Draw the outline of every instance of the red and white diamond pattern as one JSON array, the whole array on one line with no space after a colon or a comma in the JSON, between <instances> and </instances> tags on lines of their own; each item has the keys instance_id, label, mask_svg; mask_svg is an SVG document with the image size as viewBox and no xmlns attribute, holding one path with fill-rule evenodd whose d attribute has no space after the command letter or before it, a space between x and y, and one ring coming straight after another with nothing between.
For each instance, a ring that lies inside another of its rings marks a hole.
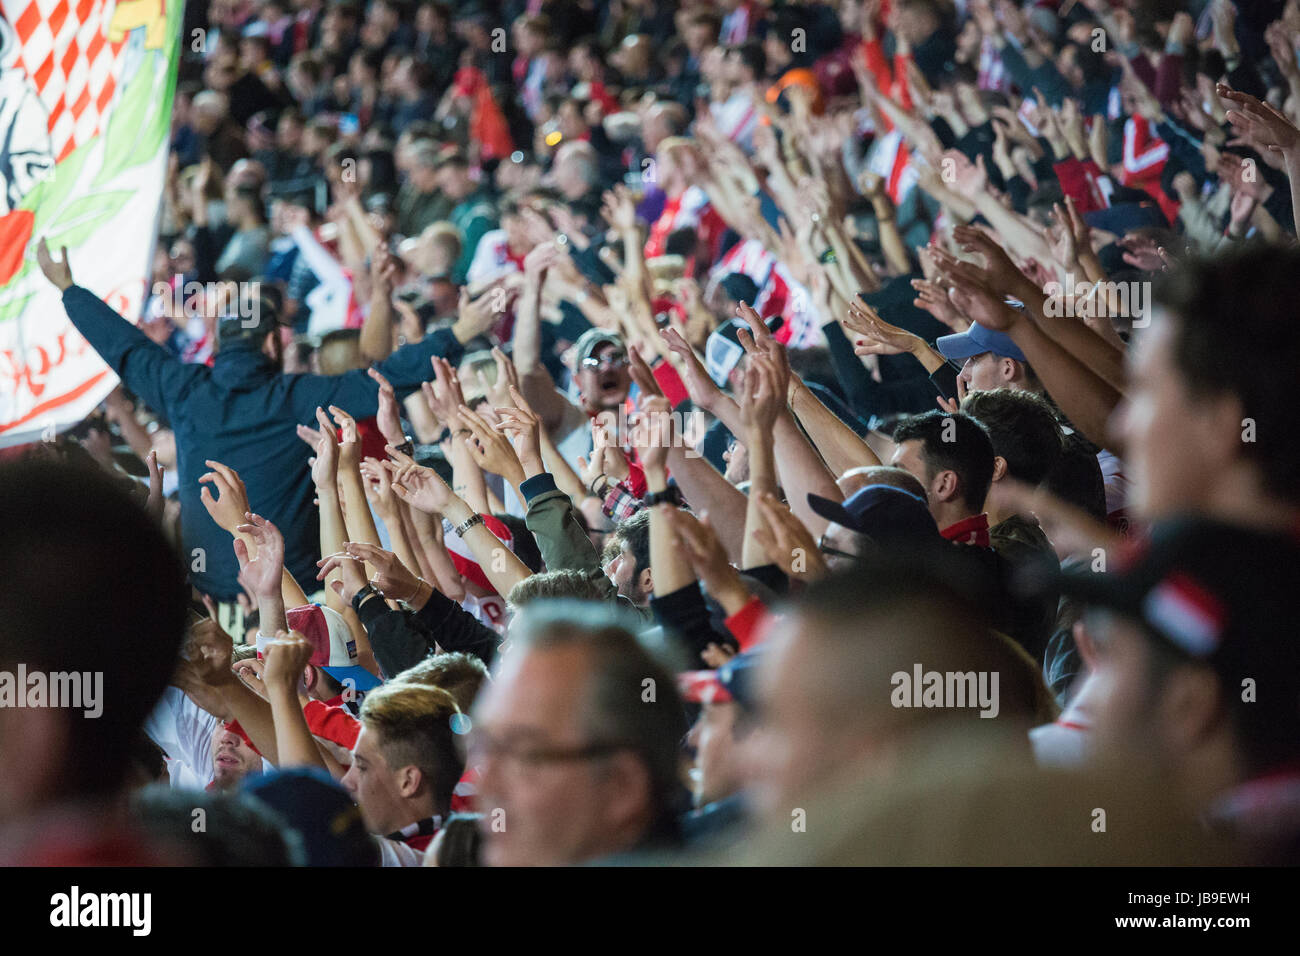
<instances>
[{"instance_id":1,"label":"red and white diamond pattern","mask_svg":"<svg viewBox=\"0 0 1300 956\"><path fill-rule=\"evenodd\" d=\"M113 67L117 54L126 41L111 44L106 37L116 0L0 0L0 11L18 35L20 50L17 65L32 79L48 112L53 153L59 163L78 146L90 140L100 131L103 114L112 100L115 86Z\"/></svg>"}]
</instances>

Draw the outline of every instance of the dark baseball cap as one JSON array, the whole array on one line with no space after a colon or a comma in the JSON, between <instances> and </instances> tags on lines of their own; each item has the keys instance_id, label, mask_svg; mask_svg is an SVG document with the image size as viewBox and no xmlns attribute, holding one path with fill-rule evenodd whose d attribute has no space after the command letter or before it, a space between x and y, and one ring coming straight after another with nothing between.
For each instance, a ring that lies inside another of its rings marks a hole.
<instances>
[{"instance_id":1,"label":"dark baseball cap","mask_svg":"<svg viewBox=\"0 0 1300 956\"><path fill-rule=\"evenodd\" d=\"M872 484L861 488L841 503L813 494L808 495L809 505L815 513L829 521L842 525L880 544L902 542L923 544L942 540L938 527L924 499L904 489L884 484Z\"/></svg>"}]
</instances>

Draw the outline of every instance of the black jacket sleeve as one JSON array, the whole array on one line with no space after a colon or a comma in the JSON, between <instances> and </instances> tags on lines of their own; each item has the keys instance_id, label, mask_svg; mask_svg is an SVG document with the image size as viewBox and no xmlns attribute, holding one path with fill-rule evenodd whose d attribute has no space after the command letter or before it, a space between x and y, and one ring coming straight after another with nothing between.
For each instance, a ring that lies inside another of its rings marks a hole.
<instances>
[{"instance_id":1,"label":"black jacket sleeve","mask_svg":"<svg viewBox=\"0 0 1300 956\"><path fill-rule=\"evenodd\" d=\"M436 590L427 603L412 617L416 624L427 633L444 650L450 652L464 652L478 657L486 663L491 664L502 641L498 633L485 625L454 601Z\"/></svg>"},{"instance_id":2,"label":"black jacket sleeve","mask_svg":"<svg viewBox=\"0 0 1300 956\"><path fill-rule=\"evenodd\" d=\"M672 638L678 641L689 654L692 661L699 661L699 654L706 650L710 643L722 644L735 642L729 633L716 631L712 626L710 613L698 583L694 581L666 595L652 597L650 604L656 620Z\"/></svg>"}]
</instances>

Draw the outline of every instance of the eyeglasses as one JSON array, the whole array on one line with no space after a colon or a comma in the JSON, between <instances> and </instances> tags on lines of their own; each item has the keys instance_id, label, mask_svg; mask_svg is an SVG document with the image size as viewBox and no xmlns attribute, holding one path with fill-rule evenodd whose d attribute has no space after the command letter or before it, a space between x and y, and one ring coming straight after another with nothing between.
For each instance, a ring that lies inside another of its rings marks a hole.
<instances>
[{"instance_id":1,"label":"eyeglasses","mask_svg":"<svg viewBox=\"0 0 1300 956\"><path fill-rule=\"evenodd\" d=\"M590 743L568 747L512 742L491 737L476 730L469 738L467 750L471 762L480 762L485 758L497 761L508 761L528 769L535 769L549 764L585 761L605 757L622 750L628 749L626 745L611 741Z\"/></svg>"},{"instance_id":2,"label":"eyeglasses","mask_svg":"<svg viewBox=\"0 0 1300 956\"><path fill-rule=\"evenodd\" d=\"M847 552L826 544L824 534L818 541L818 549L824 556L844 559L855 562L859 560L860 555Z\"/></svg>"},{"instance_id":3,"label":"eyeglasses","mask_svg":"<svg viewBox=\"0 0 1300 956\"><path fill-rule=\"evenodd\" d=\"M601 370L606 369L620 369L628 365L629 361L626 355L619 353L613 355L602 360L594 356L590 356L582 360L582 368Z\"/></svg>"}]
</instances>

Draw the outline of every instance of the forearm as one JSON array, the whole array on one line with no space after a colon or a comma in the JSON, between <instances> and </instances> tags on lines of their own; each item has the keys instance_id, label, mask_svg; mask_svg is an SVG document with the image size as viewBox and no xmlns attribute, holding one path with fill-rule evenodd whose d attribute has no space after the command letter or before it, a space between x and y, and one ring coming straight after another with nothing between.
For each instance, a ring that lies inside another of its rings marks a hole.
<instances>
[{"instance_id":1,"label":"forearm","mask_svg":"<svg viewBox=\"0 0 1300 956\"><path fill-rule=\"evenodd\" d=\"M237 721L261 755L273 765L279 766L276 731L270 704L242 682L236 678L220 687L220 693L230 720Z\"/></svg>"},{"instance_id":2,"label":"forearm","mask_svg":"<svg viewBox=\"0 0 1300 956\"><path fill-rule=\"evenodd\" d=\"M806 497L811 493L837 501L842 500L842 495L832 474L798 427L792 414L786 411L778 418L775 433L775 453L780 483L785 492L792 511L808 528L815 537L825 530L828 522L813 512Z\"/></svg>"},{"instance_id":3,"label":"forearm","mask_svg":"<svg viewBox=\"0 0 1300 956\"><path fill-rule=\"evenodd\" d=\"M1010 335L1066 416L1083 435L1098 446L1115 450L1108 436L1107 423L1122 397L1120 392L1098 376L1037 326L1033 321L1018 321L1011 326Z\"/></svg>"},{"instance_id":4,"label":"forearm","mask_svg":"<svg viewBox=\"0 0 1300 956\"><path fill-rule=\"evenodd\" d=\"M759 504L759 497L763 494L777 494L776 464L773 449L772 436L764 434L761 430L747 429L744 434L750 465L750 491L747 499L742 550L742 568L748 568L768 564L769 560L762 545L756 539L754 530L766 527Z\"/></svg>"},{"instance_id":5,"label":"forearm","mask_svg":"<svg viewBox=\"0 0 1300 956\"><path fill-rule=\"evenodd\" d=\"M1030 295L1026 294L1023 298L1032 320L1045 334L1068 352L1083 365L1117 391L1123 388L1126 380L1123 353L1100 336L1084 323L1059 314L1062 310L1055 307L1048 309L1049 303L1059 303L1060 299L1050 299L1041 293ZM1109 315L1109 303L1098 302L1098 297L1106 295L1104 289L1096 289L1092 302L1094 311L1105 310L1104 314Z\"/></svg>"},{"instance_id":6,"label":"forearm","mask_svg":"<svg viewBox=\"0 0 1300 956\"><path fill-rule=\"evenodd\" d=\"M675 447L669 450L669 463L674 479L695 513L708 512L712 526L733 562L739 562L742 557L747 506L747 497L726 479L708 460L697 454L688 454L685 448Z\"/></svg>"},{"instance_id":7,"label":"forearm","mask_svg":"<svg viewBox=\"0 0 1300 956\"><path fill-rule=\"evenodd\" d=\"M292 767L317 767L329 771L321 758L302 712L295 688L291 686L287 688L275 687L268 689L278 756L276 766L281 769Z\"/></svg>"},{"instance_id":8,"label":"forearm","mask_svg":"<svg viewBox=\"0 0 1300 956\"><path fill-rule=\"evenodd\" d=\"M360 348L363 356L370 361L381 361L391 354L393 347L393 311L388 291L376 283L372 288L369 313L365 319L360 334Z\"/></svg>"},{"instance_id":9,"label":"forearm","mask_svg":"<svg viewBox=\"0 0 1300 956\"><path fill-rule=\"evenodd\" d=\"M346 540L372 544L379 548L381 544L376 526L365 493L363 477L355 464L341 461L339 465L339 482L342 494L345 519L344 531L347 536ZM374 573L372 569L367 573Z\"/></svg>"},{"instance_id":10,"label":"forearm","mask_svg":"<svg viewBox=\"0 0 1300 956\"><path fill-rule=\"evenodd\" d=\"M855 468L882 464L870 448L850 427L838 418L798 377L793 376L789 406L831 471L837 476Z\"/></svg>"},{"instance_id":11,"label":"forearm","mask_svg":"<svg viewBox=\"0 0 1300 956\"><path fill-rule=\"evenodd\" d=\"M328 485L318 484L316 488L320 519L320 540L322 557L341 553L347 540L347 533L334 480L331 478ZM324 589L327 607L340 612L344 606L343 600L334 590L330 583L341 578L341 572L336 569L326 576Z\"/></svg>"},{"instance_id":12,"label":"forearm","mask_svg":"<svg viewBox=\"0 0 1300 956\"><path fill-rule=\"evenodd\" d=\"M650 555L654 593L657 597L668 594L685 586L694 580L689 564L677 551L676 541L665 512L675 507L669 503L660 503L650 509L649 528ZM648 493L663 492L667 487L666 475L662 467L646 467L645 472Z\"/></svg>"},{"instance_id":13,"label":"forearm","mask_svg":"<svg viewBox=\"0 0 1300 956\"><path fill-rule=\"evenodd\" d=\"M516 307L516 318L513 333L513 360L521 380L539 368L541 363L541 336L539 306L541 291L541 283L536 276L528 276Z\"/></svg>"},{"instance_id":14,"label":"forearm","mask_svg":"<svg viewBox=\"0 0 1300 956\"><path fill-rule=\"evenodd\" d=\"M418 568L420 576L428 582L436 579L424 549L424 543L418 535L411 508L401 501L397 508L398 520L401 524L405 539L413 555L415 561L415 565L407 565L414 570Z\"/></svg>"},{"instance_id":15,"label":"forearm","mask_svg":"<svg viewBox=\"0 0 1300 956\"><path fill-rule=\"evenodd\" d=\"M480 521L462 533L462 539L496 591L503 596L508 595L513 587L530 576L531 572L516 555ZM445 508L444 515L456 526L460 526L476 513L463 499L456 498Z\"/></svg>"},{"instance_id":16,"label":"forearm","mask_svg":"<svg viewBox=\"0 0 1300 956\"><path fill-rule=\"evenodd\" d=\"M458 421L448 425L454 432L451 442L452 480L452 488L456 495L463 499L476 513L490 513L485 478L460 432L463 427ZM460 523L452 519L455 524Z\"/></svg>"},{"instance_id":17,"label":"forearm","mask_svg":"<svg viewBox=\"0 0 1300 956\"><path fill-rule=\"evenodd\" d=\"M461 601L465 595L464 585L445 547L441 517L424 512L417 508L411 508L410 514L421 549L432 571L432 577L426 579L443 594L455 601Z\"/></svg>"}]
</instances>

